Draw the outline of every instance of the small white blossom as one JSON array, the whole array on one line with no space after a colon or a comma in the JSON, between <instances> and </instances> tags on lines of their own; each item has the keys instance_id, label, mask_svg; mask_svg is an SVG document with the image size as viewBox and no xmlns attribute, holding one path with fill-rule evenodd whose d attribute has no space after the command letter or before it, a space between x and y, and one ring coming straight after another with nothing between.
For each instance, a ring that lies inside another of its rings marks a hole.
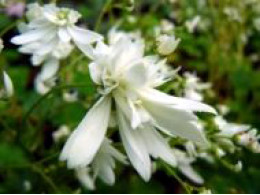
<instances>
[{"instance_id":1,"label":"small white blossom","mask_svg":"<svg viewBox=\"0 0 260 195\"><path fill-rule=\"evenodd\" d=\"M73 89L70 90L63 93L63 97L64 101L69 102L76 102L78 99L78 91Z\"/></svg>"},{"instance_id":2,"label":"small white blossom","mask_svg":"<svg viewBox=\"0 0 260 195\"><path fill-rule=\"evenodd\" d=\"M3 71L1 79L2 81L1 80L2 86L4 88L0 89L0 98L11 98L9 97L13 96L14 92L13 84L11 79L8 74L4 71Z\"/></svg>"},{"instance_id":3,"label":"small white blossom","mask_svg":"<svg viewBox=\"0 0 260 195\"><path fill-rule=\"evenodd\" d=\"M247 147L252 150L252 151L256 153L260 153L260 142L259 144L260 135L257 134L257 130L255 129L251 129L253 130L248 130L250 131L240 133L236 138L236 139L238 143L239 144L243 146Z\"/></svg>"},{"instance_id":4,"label":"small white blossom","mask_svg":"<svg viewBox=\"0 0 260 195\"><path fill-rule=\"evenodd\" d=\"M201 19L200 16L195 16L195 17L185 22L185 25L189 33L193 33L194 31Z\"/></svg>"},{"instance_id":5,"label":"small white blossom","mask_svg":"<svg viewBox=\"0 0 260 195\"><path fill-rule=\"evenodd\" d=\"M0 37L0 53L1 53L4 47L3 41Z\"/></svg>"},{"instance_id":6,"label":"small white blossom","mask_svg":"<svg viewBox=\"0 0 260 195\"><path fill-rule=\"evenodd\" d=\"M66 160L69 167L83 167L88 165L92 162L102 143L105 137L110 119L112 99L115 101L115 110L120 136L129 159L132 165L146 182L150 179L152 171L152 166L151 157L155 158L160 158L172 166L176 166L176 159L162 133L172 136L179 136L197 142L206 142L204 134L197 124L197 118L192 112L205 112L216 113L213 108L205 104L198 102L168 95L157 90L156 87L168 81L168 74L164 75L164 71L158 68L158 63L154 57L144 57L144 44L142 40L136 39L127 36L123 36L115 41L115 37L110 38L113 43L109 42L109 45L99 42L96 47L92 63L89 65L91 78L99 87L99 91L102 96L97 102L89 111L76 129L69 138L63 149L61 156L61 160Z\"/></svg>"},{"instance_id":7,"label":"small white blossom","mask_svg":"<svg viewBox=\"0 0 260 195\"><path fill-rule=\"evenodd\" d=\"M242 22L242 18L240 13L239 12L237 8L233 7L225 7L223 11L231 20L239 22Z\"/></svg>"},{"instance_id":8,"label":"small white blossom","mask_svg":"<svg viewBox=\"0 0 260 195\"><path fill-rule=\"evenodd\" d=\"M197 184L203 184L204 182L203 178L197 173L196 172L193 168L191 164L195 161L195 158L190 157L184 152L178 149L174 149L173 151L176 157L177 161L177 167L179 171L193 182Z\"/></svg>"},{"instance_id":9,"label":"small white blossom","mask_svg":"<svg viewBox=\"0 0 260 195\"><path fill-rule=\"evenodd\" d=\"M70 134L70 129L67 125L64 125L60 126L57 130L52 133L52 136L55 142L58 142L62 139L66 137Z\"/></svg>"},{"instance_id":10,"label":"small white blossom","mask_svg":"<svg viewBox=\"0 0 260 195\"><path fill-rule=\"evenodd\" d=\"M198 101L202 101L203 99L203 95L202 93L203 91L211 88L211 84L209 83L205 83L201 82L199 78L194 74L188 73L190 72L185 72L184 75L185 80L184 97L185 97L192 100Z\"/></svg>"},{"instance_id":11,"label":"small white blossom","mask_svg":"<svg viewBox=\"0 0 260 195\"><path fill-rule=\"evenodd\" d=\"M116 160L124 164L128 163L127 162L125 156L112 146L112 142L106 138L101 145L99 150L94 158L92 163L90 166L86 167L80 167L76 168L76 175L81 183L82 183L82 185L91 190L95 190L95 181L97 177L101 179L102 181L108 185L113 185L115 182L115 175L114 171L115 167L115 162Z\"/></svg>"},{"instance_id":12,"label":"small white blossom","mask_svg":"<svg viewBox=\"0 0 260 195\"><path fill-rule=\"evenodd\" d=\"M164 55L168 55L174 52L180 42L180 39L176 39L174 35L170 36L165 34L163 35L159 35L161 36L157 37L157 47L159 54Z\"/></svg>"}]
</instances>

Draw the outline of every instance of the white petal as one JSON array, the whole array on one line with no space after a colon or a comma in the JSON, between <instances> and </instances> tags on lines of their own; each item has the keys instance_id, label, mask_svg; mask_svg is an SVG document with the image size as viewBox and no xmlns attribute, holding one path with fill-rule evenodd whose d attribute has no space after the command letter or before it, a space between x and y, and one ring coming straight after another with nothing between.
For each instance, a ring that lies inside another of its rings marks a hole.
<instances>
[{"instance_id":1,"label":"white petal","mask_svg":"<svg viewBox=\"0 0 260 195\"><path fill-rule=\"evenodd\" d=\"M81 44L80 42L74 41L76 45L85 55L91 59L94 59L94 50L92 46L87 44Z\"/></svg>"},{"instance_id":2,"label":"white petal","mask_svg":"<svg viewBox=\"0 0 260 195\"><path fill-rule=\"evenodd\" d=\"M58 60L54 58L51 58L47 60L44 64L40 73L40 76L42 80L46 80L52 78L57 72L59 68L59 62Z\"/></svg>"},{"instance_id":3,"label":"white petal","mask_svg":"<svg viewBox=\"0 0 260 195\"><path fill-rule=\"evenodd\" d=\"M74 41L81 44L85 44L88 45L95 42L100 41L104 38L99 34L92 31L77 27L78 26L70 26L69 28L68 26L68 31Z\"/></svg>"},{"instance_id":4,"label":"white petal","mask_svg":"<svg viewBox=\"0 0 260 195\"><path fill-rule=\"evenodd\" d=\"M171 96L154 89L147 88L140 92L144 97L151 100L152 101L163 104L172 106L175 108L197 112L207 112L215 114L217 114L216 110L212 107L206 104L182 98Z\"/></svg>"},{"instance_id":5,"label":"white petal","mask_svg":"<svg viewBox=\"0 0 260 195\"><path fill-rule=\"evenodd\" d=\"M139 87L143 86L146 83L147 77L146 69L143 63L139 62L136 63L130 66L131 67L127 69L124 77L126 82L131 86L135 87Z\"/></svg>"},{"instance_id":6,"label":"white petal","mask_svg":"<svg viewBox=\"0 0 260 195\"><path fill-rule=\"evenodd\" d=\"M173 166L176 166L177 162L176 163L176 159L170 147L164 138L151 126L145 126L139 129L143 138L143 139L146 144L147 149L154 159L155 158L160 158L169 164Z\"/></svg>"},{"instance_id":7,"label":"white petal","mask_svg":"<svg viewBox=\"0 0 260 195\"><path fill-rule=\"evenodd\" d=\"M202 132L199 128L194 121L195 117L189 112L185 112L185 111L168 106L159 102L159 103L155 101L150 100L157 97L153 97L145 98L147 97L143 98L143 104L146 109L154 120L158 128L167 133L173 135L181 136L182 137L193 141L202 142L206 142L205 138Z\"/></svg>"},{"instance_id":8,"label":"white petal","mask_svg":"<svg viewBox=\"0 0 260 195\"><path fill-rule=\"evenodd\" d=\"M129 123L123 114L118 108L118 112L117 112L119 123L119 130L124 147L129 158L129 159L134 167L144 180L147 181L150 179L151 175L151 161L148 152L144 143L139 134L139 132L132 129Z\"/></svg>"},{"instance_id":9,"label":"white petal","mask_svg":"<svg viewBox=\"0 0 260 195\"><path fill-rule=\"evenodd\" d=\"M93 62L89 64L89 68L91 79L97 84L101 84L101 80L102 82L101 78L103 70L103 67L101 67L101 64L98 64Z\"/></svg>"},{"instance_id":10,"label":"white petal","mask_svg":"<svg viewBox=\"0 0 260 195\"><path fill-rule=\"evenodd\" d=\"M14 90L12 81L8 74L4 71L3 72L3 77L5 92L7 97L11 97L14 93Z\"/></svg>"},{"instance_id":11,"label":"white petal","mask_svg":"<svg viewBox=\"0 0 260 195\"><path fill-rule=\"evenodd\" d=\"M60 28L58 32L59 37L61 40L62 41L67 43L68 42L71 40L71 37L66 28Z\"/></svg>"},{"instance_id":12,"label":"white petal","mask_svg":"<svg viewBox=\"0 0 260 195\"><path fill-rule=\"evenodd\" d=\"M18 45L26 44L32 42L36 41L40 39L44 40L48 34L52 34L56 32L51 28L52 29L41 29L33 30L29 31L17 36L13 37L11 40L12 43Z\"/></svg>"},{"instance_id":13,"label":"white petal","mask_svg":"<svg viewBox=\"0 0 260 195\"><path fill-rule=\"evenodd\" d=\"M58 39L53 38L45 42L41 43L41 47L37 48L39 49L34 52L37 55L46 55L52 53L50 52L54 52L53 51L58 44Z\"/></svg>"},{"instance_id":14,"label":"white petal","mask_svg":"<svg viewBox=\"0 0 260 195\"><path fill-rule=\"evenodd\" d=\"M94 178L91 177L89 173L89 168L77 168L75 171L77 177L83 186L90 190L95 190L95 187Z\"/></svg>"},{"instance_id":15,"label":"white petal","mask_svg":"<svg viewBox=\"0 0 260 195\"><path fill-rule=\"evenodd\" d=\"M181 172L193 182L199 184L203 184L204 182L203 178L197 173L194 170L191 166L192 165L182 165L178 167Z\"/></svg>"},{"instance_id":16,"label":"white petal","mask_svg":"<svg viewBox=\"0 0 260 195\"><path fill-rule=\"evenodd\" d=\"M68 167L74 168L72 167L84 166L88 165L93 159L97 152L105 136L106 130L107 130L110 113L111 107L111 97L103 97L92 107L83 119L76 129L69 138L63 149L60 159L63 160L67 160Z\"/></svg>"}]
</instances>

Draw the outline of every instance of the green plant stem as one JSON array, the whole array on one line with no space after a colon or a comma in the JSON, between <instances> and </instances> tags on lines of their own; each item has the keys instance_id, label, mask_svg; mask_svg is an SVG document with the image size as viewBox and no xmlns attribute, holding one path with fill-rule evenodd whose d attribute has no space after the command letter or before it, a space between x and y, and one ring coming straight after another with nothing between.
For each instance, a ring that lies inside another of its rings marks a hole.
<instances>
[{"instance_id":1,"label":"green plant stem","mask_svg":"<svg viewBox=\"0 0 260 195\"><path fill-rule=\"evenodd\" d=\"M178 176L174 170L164 163L163 162L164 166L169 173L178 181L186 192L186 193L191 194L192 192L184 181L182 181L182 179Z\"/></svg>"},{"instance_id":2,"label":"green plant stem","mask_svg":"<svg viewBox=\"0 0 260 195\"><path fill-rule=\"evenodd\" d=\"M23 118L22 123L24 124L32 112L46 99L52 94L58 91L69 88L86 87L90 87L87 85L66 85L62 86L57 86L53 88L47 93L39 98L29 109L25 114Z\"/></svg>"},{"instance_id":3,"label":"green plant stem","mask_svg":"<svg viewBox=\"0 0 260 195\"><path fill-rule=\"evenodd\" d=\"M18 20L12 23L5 28L0 32L0 37L4 36L4 35L15 27L21 22L25 20L21 19L19 20Z\"/></svg>"},{"instance_id":4,"label":"green plant stem","mask_svg":"<svg viewBox=\"0 0 260 195\"><path fill-rule=\"evenodd\" d=\"M113 0L107 0L100 13L96 22L95 26L94 31L98 32L103 18L105 14L110 8L111 4L112 4Z\"/></svg>"}]
</instances>

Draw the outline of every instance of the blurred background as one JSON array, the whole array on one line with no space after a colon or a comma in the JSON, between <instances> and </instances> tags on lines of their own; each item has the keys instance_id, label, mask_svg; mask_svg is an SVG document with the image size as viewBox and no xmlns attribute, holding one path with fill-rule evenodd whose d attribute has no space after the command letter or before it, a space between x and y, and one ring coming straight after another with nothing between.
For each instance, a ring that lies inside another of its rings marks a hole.
<instances>
[{"instance_id":1,"label":"blurred background","mask_svg":"<svg viewBox=\"0 0 260 195\"><path fill-rule=\"evenodd\" d=\"M110 28L116 24L122 29L130 31L140 29L147 42L151 42L150 52L154 49L152 45L156 31L156 27L165 28L174 28L176 37L181 38L181 42L173 55L168 60L170 65L176 68L182 66L181 72L188 70L196 73L203 81L212 83L214 100L210 104L226 104L230 109L227 119L239 123L250 124L260 130L260 9L260 0L135 0L58 0L57 4L75 8L83 15L81 22L86 23L89 29L97 28L100 33L106 34ZM86 111L79 102L69 103L62 100L62 94L58 93L35 108L28 118L27 122L23 121L25 116L33 105L40 97L34 90L33 84L34 78L39 69L31 66L29 56L22 55L17 51L17 47L10 43L10 38L18 33L15 26L23 19L24 5L36 1L6 0L10 3L9 7L1 7L0 20L0 35L4 42L5 48L0 56L0 64L7 69L15 88L15 95L8 103L0 101L0 193L88 193L75 178L73 171L67 170L65 165L58 162L58 156L64 142L55 143L53 133L63 124L75 127ZM215 193L260 193L260 160L259 155L245 151L237 155L243 162L243 170L238 174L221 165L216 164L212 165L202 161L196 162L195 166L200 174L205 178L205 186ZM184 191L176 179L170 176L163 170L157 171L148 183L143 182L133 169L128 168L117 169L117 181L114 187L109 187L98 181L96 193L179 193ZM90 103L94 88L80 91L81 96ZM86 75L78 72L75 81L84 80ZM50 1L37 1L41 3L47 3ZM102 22L97 24L100 17Z\"/></svg>"}]
</instances>

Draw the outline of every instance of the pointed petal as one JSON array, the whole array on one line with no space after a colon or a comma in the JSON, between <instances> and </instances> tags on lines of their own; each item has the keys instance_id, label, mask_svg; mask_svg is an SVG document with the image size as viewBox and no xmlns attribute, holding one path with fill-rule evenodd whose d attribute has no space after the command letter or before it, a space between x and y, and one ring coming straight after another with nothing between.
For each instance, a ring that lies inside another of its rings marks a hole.
<instances>
[{"instance_id":1,"label":"pointed petal","mask_svg":"<svg viewBox=\"0 0 260 195\"><path fill-rule=\"evenodd\" d=\"M206 142L206 141L205 137L200 128L196 124L194 116L189 112L185 112L185 111L168 106L159 102L153 101L150 100L157 97L152 97L146 98L143 97L142 101L144 106L154 120L156 126L161 130L167 133L168 134L179 136L193 141L202 142Z\"/></svg>"},{"instance_id":2,"label":"pointed petal","mask_svg":"<svg viewBox=\"0 0 260 195\"><path fill-rule=\"evenodd\" d=\"M52 78L57 72L59 68L59 62L58 60L54 58L51 58L47 60L44 64L40 73L40 76L42 80L46 80Z\"/></svg>"},{"instance_id":3,"label":"pointed petal","mask_svg":"<svg viewBox=\"0 0 260 195\"><path fill-rule=\"evenodd\" d=\"M130 161L136 170L146 182L147 181L149 180L151 176L151 161L148 152L144 143L140 136L139 132L132 129L129 123L122 112L118 109L117 108L118 112L117 112L119 123L119 130L122 141L125 149Z\"/></svg>"},{"instance_id":4,"label":"pointed petal","mask_svg":"<svg viewBox=\"0 0 260 195\"><path fill-rule=\"evenodd\" d=\"M95 42L100 41L104 38L99 34L92 31L77 27L78 26L72 26L68 28L68 31L74 41L84 45L84 44L88 45Z\"/></svg>"},{"instance_id":5,"label":"pointed petal","mask_svg":"<svg viewBox=\"0 0 260 195\"><path fill-rule=\"evenodd\" d=\"M74 168L72 167L84 166L88 165L93 159L97 152L105 136L106 130L107 130L110 113L111 107L111 97L103 97L92 107L83 119L76 129L69 138L67 142L64 147L60 157L61 160L67 160L69 167Z\"/></svg>"},{"instance_id":6,"label":"pointed petal","mask_svg":"<svg viewBox=\"0 0 260 195\"><path fill-rule=\"evenodd\" d=\"M14 90L12 81L8 74L4 71L3 72L3 76L4 84L5 92L7 97L11 97L14 93Z\"/></svg>"},{"instance_id":7,"label":"pointed petal","mask_svg":"<svg viewBox=\"0 0 260 195\"><path fill-rule=\"evenodd\" d=\"M81 184L85 187L90 190L95 190L95 187L94 178L91 177L89 173L89 168L77 168L75 171L77 177Z\"/></svg>"},{"instance_id":8,"label":"pointed petal","mask_svg":"<svg viewBox=\"0 0 260 195\"><path fill-rule=\"evenodd\" d=\"M203 178L197 173L194 170L191 166L192 165L182 165L178 167L182 174L186 176L188 178L193 182L197 184L203 184L204 182Z\"/></svg>"},{"instance_id":9,"label":"pointed petal","mask_svg":"<svg viewBox=\"0 0 260 195\"><path fill-rule=\"evenodd\" d=\"M147 149L154 159L155 158L160 158L169 164L173 166L176 166L177 162L172 150L165 139L161 136L159 132L158 132L151 126L144 126L144 127L139 129L143 138L143 139L146 144Z\"/></svg>"},{"instance_id":10,"label":"pointed petal","mask_svg":"<svg viewBox=\"0 0 260 195\"><path fill-rule=\"evenodd\" d=\"M145 89L144 90L140 92L142 96L152 101L163 104L171 106L175 108L179 108L179 109L191 111L196 112L207 112L215 114L217 114L216 110L212 107L206 104L190 100L183 98L176 97L168 95L159 91L155 89L149 89Z\"/></svg>"},{"instance_id":11,"label":"pointed petal","mask_svg":"<svg viewBox=\"0 0 260 195\"><path fill-rule=\"evenodd\" d=\"M67 43L71 40L71 37L66 28L60 28L58 32L58 35L61 41Z\"/></svg>"}]
</instances>

